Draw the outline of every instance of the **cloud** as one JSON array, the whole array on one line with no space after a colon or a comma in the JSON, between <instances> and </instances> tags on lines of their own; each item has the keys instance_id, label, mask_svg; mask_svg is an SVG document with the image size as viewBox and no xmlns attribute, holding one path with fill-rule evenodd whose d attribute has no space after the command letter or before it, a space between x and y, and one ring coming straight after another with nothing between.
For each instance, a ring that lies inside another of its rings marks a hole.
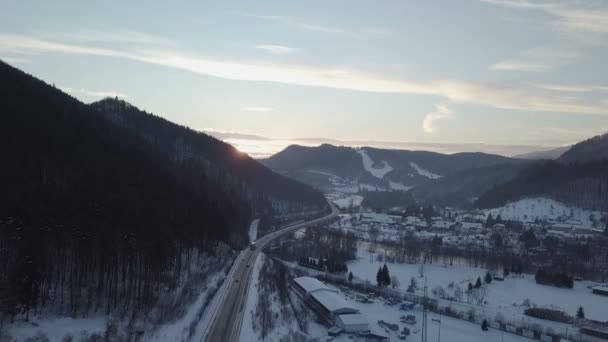
<instances>
[{"instance_id":1,"label":"cloud","mask_svg":"<svg viewBox=\"0 0 608 342\"><path fill-rule=\"evenodd\" d=\"M574 85L552 84L543 84L537 86L543 89L561 92L572 92L576 93L587 92L599 92L608 91L608 86L588 85Z\"/></svg>"},{"instance_id":2,"label":"cloud","mask_svg":"<svg viewBox=\"0 0 608 342\"><path fill-rule=\"evenodd\" d=\"M507 71L513 71L534 72L540 72L545 71L550 68L546 65L540 64L528 63L520 61L506 61L502 62L496 63L487 68L490 70Z\"/></svg>"},{"instance_id":3,"label":"cloud","mask_svg":"<svg viewBox=\"0 0 608 342\"><path fill-rule=\"evenodd\" d=\"M123 93L118 92L114 91L95 91L89 90L82 88L78 88L64 87L60 86L59 88L63 91L70 94L75 95L79 94L99 98L113 97L124 98L129 98L129 96Z\"/></svg>"},{"instance_id":4,"label":"cloud","mask_svg":"<svg viewBox=\"0 0 608 342\"><path fill-rule=\"evenodd\" d=\"M249 14L244 14L245 16L281 24L302 30L321 33L355 38L359 37L376 38L391 36L395 34L393 30L386 28L375 27L353 28L348 29L312 23L284 16L269 15Z\"/></svg>"},{"instance_id":5,"label":"cloud","mask_svg":"<svg viewBox=\"0 0 608 342\"><path fill-rule=\"evenodd\" d=\"M435 111L427 113L424 119L422 124L423 130L427 133L433 133L437 130L439 122L444 121L452 117L453 111L446 106L442 104L436 104L435 107L436 107Z\"/></svg>"},{"instance_id":6,"label":"cloud","mask_svg":"<svg viewBox=\"0 0 608 342\"><path fill-rule=\"evenodd\" d=\"M555 26L562 30L590 32L593 33L608 33L608 10L606 10L603 2L581 1L557 3L558 2L546 2L523 0L480 0L483 2L515 9L541 11L552 16L556 17ZM594 4L602 4L597 6Z\"/></svg>"},{"instance_id":7,"label":"cloud","mask_svg":"<svg viewBox=\"0 0 608 342\"><path fill-rule=\"evenodd\" d=\"M251 106L249 107L242 108L246 111L257 112L272 112L276 110L274 108L258 106Z\"/></svg>"},{"instance_id":8,"label":"cloud","mask_svg":"<svg viewBox=\"0 0 608 342\"><path fill-rule=\"evenodd\" d=\"M493 64L487 69L495 71L509 71L532 72L541 72L569 64L581 57L581 54L572 47L561 45L543 45L525 51L515 58Z\"/></svg>"},{"instance_id":9,"label":"cloud","mask_svg":"<svg viewBox=\"0 0 608 342\"><path fill-rule=\"evenodd\" d=\"M295 52L299 50L300 49L285 46L277 45L266 45L262 44L264 45L259 45L253 46L257 49L263 50L274 54L287 54Z\"/></svg>"},{"instance_id":10,"label":"cloud","mask_svg":"<svg viewBox=\"0 0 608 342\"><path fill-rule=\"evenodd\" d=\"M393 93L423 95L442 97L453 102L487 106L500 109L581 114L608 115L608 111L604 105L598 102L579 100L570 96L548 96L536 93L524 87L514 88L506 86L477 83L457 80L414 80L400 79L350 68L336 67L330 68L311 65L281 64L277 63L269 64L218 60L190 54L174 49L151 47L109 48L63 42L52 41L26 35L4 34L0 33L0 53L18 51L24 54L37 54L48 53L102 56L120 58L189 71L198 74L232 80L266 82L304 86L328 88L377 93Z\"/></svg>"}]
</instances>

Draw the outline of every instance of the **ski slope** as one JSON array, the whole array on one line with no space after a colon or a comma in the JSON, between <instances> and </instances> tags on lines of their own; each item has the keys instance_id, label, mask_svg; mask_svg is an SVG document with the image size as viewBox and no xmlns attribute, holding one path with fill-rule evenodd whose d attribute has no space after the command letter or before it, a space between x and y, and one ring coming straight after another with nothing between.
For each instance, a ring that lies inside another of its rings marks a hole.
<instances>
[{"instance_id":1,"label":"ski slope","mask_svg":"<svg viewBox=\"0 0 608 342\"><path fill-rule=\"evenodd\" d=\"M426 177L430 179L437 179L442 177L442 176L431 172L421 167L417 164L413 162L409 162L410 166L415 169L417 173L421 176Z\"/></svg>"},{"instance_id":2,"label":"ski slope","mask_svg":"<svg viewBox=\"0 0 608 342\"><path fill-rule=\"evenodd\" d=\"M383 167L381 168L373 168L374 161L369 156L366 151L362 150L357 151L361 156L364 169L370 173L375 177L381 179L389 172L393 170L393 169L386 161L382 161Z\"/></svg>"}]
</instances>

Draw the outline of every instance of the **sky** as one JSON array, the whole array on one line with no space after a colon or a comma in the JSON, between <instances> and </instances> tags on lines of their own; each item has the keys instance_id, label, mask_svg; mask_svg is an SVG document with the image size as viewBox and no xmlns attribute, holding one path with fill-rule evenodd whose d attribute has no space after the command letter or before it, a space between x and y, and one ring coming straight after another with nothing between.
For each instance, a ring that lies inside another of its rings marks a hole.
<instances>
[{"instance_id":1,"label":"sky","mask_svg":"<svg viewBox=\"0 0 608 342\"><path fill-rule=\"evenodd\" d=\"M254 156L267 156L294 142L310 145L328 141L341 144L436 150L450 153L465 150L477 150L511 155L532 150L568 145L608 130L608 1L461 0L379 1L178 1L12 1L0 0L0 59L58 87L87 103L109 96L122 98L138 107L184 125L219 136Z\"/></svg>"}]
</instances>

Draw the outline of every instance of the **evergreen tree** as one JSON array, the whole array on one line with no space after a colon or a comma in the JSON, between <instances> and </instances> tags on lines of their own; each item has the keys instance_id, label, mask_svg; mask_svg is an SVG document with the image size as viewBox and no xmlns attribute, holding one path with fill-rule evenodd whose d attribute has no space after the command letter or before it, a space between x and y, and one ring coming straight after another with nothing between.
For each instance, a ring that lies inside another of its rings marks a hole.
<instances>
[{"instance_id":1,"label":"evergreen tree","mask_svg":"<svg viewBox=\"0 0 608 342\"><path fill-rule=\"evenodd\" d=\"M473 287L473 284L469 282L468 287L468 291L472 291Z\"/></svg>"},{"instance_id":2,"label":"evergreen tree","mask_svg":"<svg viewBox=\"0 0 608 342\"><path fill-rule=\"evenodd\" d=\"M489 271L488 271L485 276L485 279L484 279L487 284L490 284L492 281L492 277Z\"/></svg>"},{"instance_id":3,"label":"evergreen tree","mask_svg":"<svg viewBox=\"0 0 608 342\"><path fill-rule=\"evenodd\" d=\"M382 277L383 285L384 287L388 287L390 285L391 281L390 277L390 273L386 264L387 263L385 263L382 269Z\"/></svg>"},{"instance_id":4,"label":"evergreen tree","mask_svg":"<svg viewBox=\"0 0 608 342\"><path fill-rule=\"evenodd\" d=\"M349 282L352 282L353 278L353 276L352 272L349 272L348 277Z\"/></svg>"},{"instance_id":5,"label":"evergreen tree","mask_svg":"<svg viewBox=\"0 0 608 342\"><path fill-rule=\"evenodd\" d=\"M484 331L488 331L488 323L486 319L485 318L482 322L481 329Z\"/></svg>"},{"instance_id":6,"label":"evergreen tree","mask_svg":"<svg viewBox=\"0 0 608 342\"><path fill-rule=\"evenodd\" d=\"M481 278L479 276L474 287L477 288L481 288L482 284Z\"/></svg>"},{"instance_id":7,"label":"evergreen tree","mask_svg":"<svg viewBox=\"0 0 608 342\"><path fill-rule=\"evenodd\" d=\"M382 267L379 267L378 271L377 272L376 278L378 287L382 287L383 284L383 280Z\"/></svg>"},{"instance_id":8,"label":"evergreen tree","mask_svg":"<svg viewBox=\"0 0 608 342\"><path fill-rule=\"evenodd\" d=\"M584 310L582 306L579 306L579 307L577 311L576 315L578 319L585 319L585 314Z\"/></svg>"},{"instance_id":9,"label":"evergreen tree","mask_svg":"<svg viewBox=\"0 0 608 342\"><path fill-rule=\"evenodd\" d=\"M486 227L494 227L492 226L496 223L495 222L491 213L489 213L486 220Z\"/></svg>"},{"instance_id":10,"label":"evergreen tree","mask_svg":"<svg viewBox=\"0 0 608 342\"><path fill-rule=\"evenodd\" d=\"M407 292L410 293L414 293L417 288L417 283L415 278L413 276L410 281L410 283L407 289Z\"/></svg>"}]
</instances>

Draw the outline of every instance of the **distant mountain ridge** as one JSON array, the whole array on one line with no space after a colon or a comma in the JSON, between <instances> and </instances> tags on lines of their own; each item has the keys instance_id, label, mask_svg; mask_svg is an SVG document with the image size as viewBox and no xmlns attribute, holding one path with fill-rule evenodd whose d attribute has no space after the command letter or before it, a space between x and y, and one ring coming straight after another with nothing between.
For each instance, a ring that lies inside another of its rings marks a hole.
<instances>
[{"instance_id":1,"label":"distant mountain ridge","mask_svg":"<svg viewBox=\"0 0 608 342\"><path fill-rule=\"evenodd\" d=\"M327 184L326 178L333 176L375 186L380 186L390 189L405 190L432 180L436 179L467 169L503 164L521 163L521 160L496 155L481 153L467 153L445 154L423 151L391 150L367 147L355 148L324 144L317 147L307 147L296 145L292 145L280 152L261 162L276 171L318 187L322 187Z\"/></svg>"},{"instance_id":2,"label":"distant mountain ridge","mask_svg":"<svg viewBox=\"0 0 608 342\"><path fill-rule=\"evenodd\" d=\"M559 158L572 147L570 146L561 147L547 150L541 150L513 156L515 158L525 159L532 160L554 160Z\"/></svg>"}]
</instances>

